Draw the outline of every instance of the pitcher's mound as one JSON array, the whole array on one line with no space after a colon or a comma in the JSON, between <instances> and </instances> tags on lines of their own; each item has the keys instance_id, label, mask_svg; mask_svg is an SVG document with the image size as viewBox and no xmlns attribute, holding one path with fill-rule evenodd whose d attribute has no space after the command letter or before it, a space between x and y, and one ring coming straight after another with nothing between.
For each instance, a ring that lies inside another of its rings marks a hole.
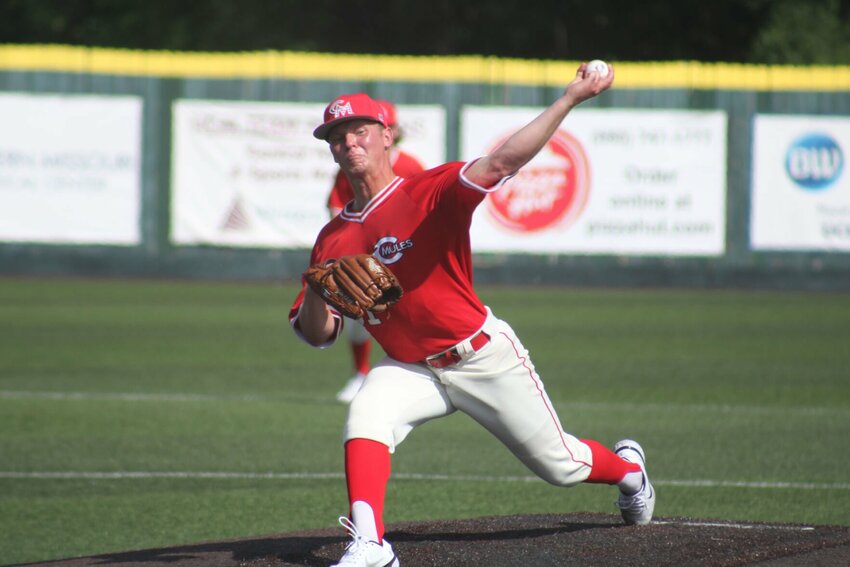
<instances>
[{"instance_id":1,"label":"pitcher's mound","mask_svg":"<svg viewBox=\"0 0 850 567\"><path fill-rule=\"evenodd\" d=\"M725 566L758 565L777 567L836 565L850 565L850 528L842 526L811 526L696 520L680 518L657 518L650 526L624 526L619 516L581 513L566 515L541 515L490 517L474 519L394 524L388 527L387 538L393 545L403 567L461 567L634 566ZM203 543L153 550L134 551L44 563L53 567L219 567L271 567L294 566L326 567L341 558L347 540L343 529L324 529L237 540Z\"/></svg>"}]
</instances>

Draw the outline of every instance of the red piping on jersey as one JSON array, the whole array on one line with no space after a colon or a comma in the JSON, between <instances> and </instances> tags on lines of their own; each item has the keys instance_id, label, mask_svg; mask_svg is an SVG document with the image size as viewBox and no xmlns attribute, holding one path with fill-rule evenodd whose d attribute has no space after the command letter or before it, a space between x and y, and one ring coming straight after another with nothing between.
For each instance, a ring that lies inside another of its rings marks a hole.
<instances>
[{"instance_id":1,"label":"red piping on jersey","mask_svg":"<svg viewBox=\"0 0 850 567\"><path fill-rule=\"evenodd\" d=\"M533 381L550 416L558 431L562 444L574 462L577 462L589 467L593 466L589 463L576 459L570 450L564 438L564 433L561 427L553 409L547 402L547 398L544 394L540 381L536 379L533 370L527 364L528 359L520 354L515 344L507 334L500 332L509 341L513 348L517 357L522 361L522 365L526 368L532 381Z\"/></svg>"},{"instance_id":2,"label":"red piping on jersey","mask_svg":"<svg viewBox=\"0 0 850 567\"><path fill-rule=\"evenodd\" d=\"M343 220L355 222L364 222L369 213L386 200L395 189L405 179L401 177L395 177L393 181L378 193L374 198L369 201L362 211L356 212L348 212L348 205L341 211L339 215Z\"/></svg>"}]
</instances>

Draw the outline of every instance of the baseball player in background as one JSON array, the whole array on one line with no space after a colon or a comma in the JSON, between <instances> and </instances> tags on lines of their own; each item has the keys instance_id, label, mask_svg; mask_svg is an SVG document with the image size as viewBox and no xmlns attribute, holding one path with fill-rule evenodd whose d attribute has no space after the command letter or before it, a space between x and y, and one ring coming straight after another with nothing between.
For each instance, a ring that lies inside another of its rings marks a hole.
<instances>
[{"instance_id":1,"label":"baseball player in background","mask_svg":"<svg viewBox=\"0 0 850 567\"><path fill-rule=\"evenodd\" d=\"M354 187L354 199L321 230L312 252L312 265L351 254L370 252L392 269L405 291L400 301L389 310L364 316L364 325L388 355L371 369L363 386L350 404L344 431L345 472L349 499L349 514L339 519L352 538L338 566L356 567L399 566L399 562L389 542L384 539L383 510L392 454L415 426L461 410L486 428L533 472L553 485L568 487L584 482L616 485L619 490L618 506L626 524L647 524L652 518L656 495L646 473L644 452L637 442L622 439L610 450L594 440L582 439L565 432L528 353L508 323L500 319L479 300L473 288L469 228L475 208L537 154L574 107L608 89L614 81L613 67L605 78L582 63L559 98L489 155L466 162L447 163L406 179L395 175L391 167L392 134L383 108L364 93L342 95L329 104L313 136L327 141L332 154ZM294 331L311 345L322 348L336 341L344 320L306 285L294 300L289 317Z\"/></svg>"},{"instance_id":2,"label":"baseball player in background","mask_svg":"<svg viewBox=\"0 0 850 567\"><path fill-rule=\"evenodd\" d=\"M338 401L349 403L360 389L370 368L372 343L369 334L360 321L350 319L345 323L354 369L354 374L336 395ZM389 151L389 159L393 172L398 176L406 178L415 175L425 169L417 158L399 148L402 132L398 123L396 106L388 100L376 100L385 109L387 125L393 132L393 145ZM334 183L328 198L327 206L332 218L338 215L346 204L354 199L354 193L350 182L342 169L338 170Z\"/></svg>"}]
</instances>

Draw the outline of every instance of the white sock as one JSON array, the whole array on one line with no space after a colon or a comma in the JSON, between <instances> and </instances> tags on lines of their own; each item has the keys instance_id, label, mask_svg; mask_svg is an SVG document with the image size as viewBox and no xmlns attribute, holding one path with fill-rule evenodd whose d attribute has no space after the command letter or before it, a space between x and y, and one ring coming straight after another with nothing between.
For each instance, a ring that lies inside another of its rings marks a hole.
<instances>
[{"instance_id":1,"label":"white sock","mask_svg":"<svg viewBox=\"0 0 850 567\"><path fill-rule=\"evenodd\" d=\"M638 471L627 473L618 484L619 489L623 494L632 495L638 492L642 487L644 483L644 476L642 471L638 470Z\"/></svg>"},{"instance_id":2,"label":"white sock","mask_svg":"<svg viewBox=\"0 0 850 567\"><path fill-rule=\"evenodd\" d=\"M366 501L357 501L352 504L351 511L352 516L351 520L360 534L369 540L379 542L373 508Z\"/></svg>"}]
</instances>

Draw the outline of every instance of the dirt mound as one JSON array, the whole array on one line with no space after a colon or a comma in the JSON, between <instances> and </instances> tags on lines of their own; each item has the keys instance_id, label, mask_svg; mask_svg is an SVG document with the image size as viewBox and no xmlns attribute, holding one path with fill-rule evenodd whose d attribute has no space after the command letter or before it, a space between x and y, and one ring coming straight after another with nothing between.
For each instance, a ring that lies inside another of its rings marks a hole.
<instances>
[{"instance_id":1,"label":"dirt mound","mask_svg":"<svg viewBox=\"0 0 850 567\"><path fill-rule=\"evenodd\" d=\"M850 528L841 526L815 526L722 522L676 518L660 518L645 527L624 526L619 516L599 514L572 514L489 517L476 519L393 524L388 528L387 539L391 541L403 567L451 566L530 567L565 566L724 566L757 565L776 567L819 565L850 565ZM238 540L203 543L159 549L134 551L43 563L52 567L140 567L262 567L297 566L326 567L340 558L347 540L342 529L324 529Z\"/></svg>"}]
</instances>

